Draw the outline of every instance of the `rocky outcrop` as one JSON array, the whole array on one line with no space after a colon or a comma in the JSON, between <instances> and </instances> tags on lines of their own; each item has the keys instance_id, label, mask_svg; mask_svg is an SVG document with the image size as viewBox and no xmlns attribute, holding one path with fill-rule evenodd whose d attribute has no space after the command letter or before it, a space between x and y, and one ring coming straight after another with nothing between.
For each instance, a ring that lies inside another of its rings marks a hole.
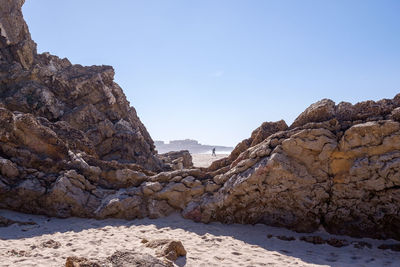
<instances>
[{"instance_id":1,"label":"rocky outcrop","mask_svg":"<svg viewBox=\"0 0 400 267\"><path fill-rule=\"evenodd\" d=\"M64 142L67 148L74 151L81 151L103 160L115 160L125 163L136 163L148 169L159 172L162 168L161 162L157 159L154 144L146 129L137 116L134 108L130 106L122 90L114 81L114 71L112 67L106 66L99 66L83 67L79 65L73 65L66 59L61 59L48 53L42 54L37 54L35 44L31 39L28 29L21 12L22 0L1 0L0 11L0 102L2 107L14 112L29 113L38 118L39 123L55 132L57 137Z\"/></svg>"},{"instance_id":2,"label":"rocky outcrop","mask_svg":"<svg viewBox=\"0 0 400 267\"><path fill-rule=\"evenodd\" d=\"M36 45L32 40L27 26L22 15L21 8L25 1L23 0L2 0L0 7L0 69L5 71L7 63L14 62L18 64L13 64L9 67L18 69L22 67L24 69L29 69L32 65L34 61L34 57L36 56ZM1 76L3 79L3 72Z\"/></svg>"},{"instance_id":3,"label":"rocky outcrop","mask_svg":"<svg viewBox=\"0 0 400 267\"><path fill-rule=\"evenodd\" d=\"M258 144L264 140L269 136L277 132L286 130L288 127L285 121L282 120L277 122L265 122L259 127L253 131L250 138L244 140L237 145L228 157L220 160L214 161L208 169L211 171L214 171L219 169L226 170L230 167L230 168L236 165L236 163L241 160L237 158L245 151L249 148Z\"/></svg>"},{"instance_id":4,"label":"rocky outcrop","mask_svg":"<svg viewBox=\"0 0 400 267\"><path fill-rule=\"evenodd\" d=\"M328 99L323 99L313 104L297 117L291 126L291 128L293 128L304 125L305 124L311 122L321 122L326 121L332 119L335 115L335 104L332 100Z\"/></svg>"},{"instance_id":5,"label":"rocky outcrop","mask_svg":"<svg viewBox=\"0 0 400 267\"><path fill-rule=\"evenodd\" d=\"M204 196L199 203L192 203L182 212L185 217L204 222L214 221L246 223L257 223L261 222L271 225L288 227L297 231L312 232L323 226L331 233L382 238L400 238L400 234L398 230L400 206L399 146L400 123L391 119L397 107L396 97L392 100L379 101L374 108L383 112L377 116L355 121L339 121L332 101L324 100L310 107L308 111L301 114L290 130L279 132L270 136L260 143L241 153L235 166L231 165L229 170L215 176L213 181L222 186L214 195ZM366 104L357 104L353 107L371 105L369 100ZM393 110L386 110L389 105Z\"/></svg>"},{"instance_id":6,"label":"rocky outcrop","mask_svg":"<svg viewBox=\"0 0 400 267\"><path fill-rule=\"evenodd\" d=\"M226 223L260 223L291 228L297 231L311 232L323 227L331 233L382 238L400 239L400 95L379 101L366 101L354 105L343 102L336 105L333 101L324 99L312 105L298 117L289 128L284 121L265 123L255 130L250 138L240 143L229 157L216 162L208 169L193 169L185 153L176 156L182 160L182 165L165 172L165 164L156 156L152 140L125 98L121 89L113 80L113 69L106 66L83 67L47 54L38 55L20 11L23 1L0 0L0 174L0 208L64 217L73 216L101 218L109 217L130 219L146 217L157 218L179 211L184 217L203 222L218 221ZM169 155L169 160L173 163L175 155Z\"/></svg>"},{"instance_id":7,"label":"rocky outcrop","mask_svg":"<svg viewBox=\"0 0 400 267\"><path fill-rule=\"evenodd\" d=\"M158 157L164 164L164 165L169 166L170 170L179 170L185 168L192 168L193 166L192 157L188 150L183 150L181 151L173 151L163 154L159 154Z\"/></svg>"}]
</instances>

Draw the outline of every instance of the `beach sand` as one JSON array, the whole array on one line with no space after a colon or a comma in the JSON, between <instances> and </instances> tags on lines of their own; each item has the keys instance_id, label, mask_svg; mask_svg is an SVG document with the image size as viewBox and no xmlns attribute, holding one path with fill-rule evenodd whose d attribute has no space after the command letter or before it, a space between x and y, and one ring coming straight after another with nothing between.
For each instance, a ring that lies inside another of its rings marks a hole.
<instances>
[{"instance_id":1,"label":"beach sand","mask_svg":"<svg viewBox=\"0 0 400 267\"><path fill-rule=\"evenodd\" d=\"M154 249L146 248L140 241L144 238L150 240L165 238L173 238L181 241L188 252L186 257L181 257L175 262L176 266L301 266L399 266L400 258L400 253L389 250L381 250L376 247L384 243L394 243L393 240L356 239L342 236L333 236L323 232L311 234L300 234L282 228L278 228L261 225L241 225L237 224L225 225L218 223L202 224L183 219L180 215L176 214L168 217L153 220L149 219L141 219L129 221L113 219L101 220L74 218L63 219L18 213L0 209L0 216L15 220L36 222L36 225L21 225L14 224L7 227L0 227L0 266L64 266L67 257L76 256L99 260L111 255L117 250L132 249L154 255ZM334 237L348 240L351 244L340 249L326 244L318 245L300 241L300 236L316 235L326 238ZM362 240L371 244L372 248L355 248L351 242L358 242ZM293 241L280 240L277 236L294 237ZM50 244L59 242L59 246L51 247L45 247L46 242Z\"/></svg>"},{"instance_id":2,"label":"beach sand","mask_svg":"<svg viewBox=\"0 0 400 267\"><path fill-rule=\"evenodd\" d=\"M228 154L216 154L216 156L212 156L211 154L191 154L193 163L195 167L209 167L213 161L215 161L226 157L230 155Z\"/></svg>"}]
</instances>

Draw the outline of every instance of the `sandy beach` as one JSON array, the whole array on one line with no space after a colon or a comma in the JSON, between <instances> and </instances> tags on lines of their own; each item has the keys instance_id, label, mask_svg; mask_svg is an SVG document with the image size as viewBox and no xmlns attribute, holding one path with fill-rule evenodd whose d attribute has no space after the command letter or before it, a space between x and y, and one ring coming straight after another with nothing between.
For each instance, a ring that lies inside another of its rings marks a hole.
<instances>
[{"instance_id":1,"label":"sandy beach","mask_svg":"<svg viewBox=\"0 0 400 267\"><path fill-rule=\"evenodd\" d=\"M215 161L226 157L230 155L228 154L216 154L216 156L212 156L211 154L191 154L192 156L192 160L195 167L209 167L213 161Z\"/></svg>"},{"instance_id":2,"label":"sandy beach","mask_svg":"<svg viewBox=\"0 0 400 267\"><path fill-rule=\"evenodd\" d=\"M6 227L0 227L0 266L64 266L67 257L72 256L85 257L89 259L98 260L111 255L118 250L133 249L141 253L148 253L154 256L154 250L146 247L141 243L142 239L153 240L163 238L173 238L181 241L187 252L186 257L181 257L175 262L175 266L315 266L398 266L400 259L400 252L378 249L378 245L396 243L392 240L355 239L347 237L330 235L322 231L318 233L310 234L296 233L285 229L259 225L224 225L220 223L201 224L186 220L177 214L161 219L143 219L130 221L113 219L101 220L74 218L63 219L18 213L4 210L0 210L0 216L19 221L29 221L37 224L20 226L16 224ZM305 236L319 236L325 239L333 238L344 239L349 243L346 247L337 248L327 244L317 245L305 242L299 239ZM372 247L356 246L362 241Z\"/></svg>"}]
</instances>

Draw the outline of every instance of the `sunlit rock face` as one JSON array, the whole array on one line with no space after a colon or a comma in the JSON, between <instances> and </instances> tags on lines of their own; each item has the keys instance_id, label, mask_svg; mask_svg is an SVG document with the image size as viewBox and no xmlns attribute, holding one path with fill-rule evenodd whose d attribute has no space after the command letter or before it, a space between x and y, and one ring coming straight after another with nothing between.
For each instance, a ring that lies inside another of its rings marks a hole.
<instances>
[{"instance_id":1,"label":"sunlit rock face","mask_svg":"<svg viewBox=\"0 0 400 267\"><path fill-rule=\"evenodd\" d=\"M212 164L209 168L193 169L187 151L156 157L152 140L118 85L113 82L114 70L107 66L82 67L48 54L38 54L21 13L22 1L0 0L0 208L62 217L75 216L101 218L109 217L130 219L146 217L157 218L179 211L186 218L204 222L219 221L226 223L260 223L291 228L297 231L312 232L322 227L332 233L383 238L400 238L400 96L375 102L369 101L354 104L343 102L336 104L330 100L324 99L310 106L289 126L283 121L264 123L252 133L251 137L238 144L230 156ZM166 168L161 160L169 164Z\"/></svg>"},{"instance_id":2,"label":"sunlit rock face","mask_svg":"<svg viewBox=\"0 0 400 267\"><path fill-rule=\"evenodd\" d=\"M230 223L254 223L263 222L271 225L288 227L297 231L313 232L322 226L331 233L382 238L400 238L400 231L397 226L400 222L400 149L400 125L398 121L399 94L393 99L387 99L376 102L368 101L355 104L343 103L336 105L333 101L325 99L314 104L301 114L287 130L276 132L243 152L228 167L222 166L220 170L215 170L215 163L210 170L214 175L214 182L222 186L217 192L205 197L199 202L190 206L184 213L186 217L206 222L215 220Z\"/></svg>"}]
</instances>

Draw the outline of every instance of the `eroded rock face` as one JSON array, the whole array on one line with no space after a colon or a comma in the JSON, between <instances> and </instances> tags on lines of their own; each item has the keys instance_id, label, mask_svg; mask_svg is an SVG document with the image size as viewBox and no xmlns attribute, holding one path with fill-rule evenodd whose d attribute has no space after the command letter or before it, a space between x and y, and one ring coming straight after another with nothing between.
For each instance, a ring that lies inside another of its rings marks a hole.
<instances>
[{"instance_id":1,"label":"eroded rock face","mask_svg":"<svg viewBox=\"0 0 400 267\"><path fill-rule=\"evenodd\" d=\"M32 66L36 52L36 45L32 40L27 26L22 15L21 8L25 1L23 0L2 0L0 7L0 59L1 69L6 69L5 62L18 62L20 66L12 65L11 68L17 68L21 67L24 69L28 69Z\"/></svg>"},{"instance_id":2,"label":"eroded rock face","mask_svg":"<svg viewBox=\"0 0 400 267\"><path fill-rule=\"evenodd\" d=\"M205 222L214 221L246 223L257 223L262 222L271 225L288 227L297 231L312 232L323 226L331 233L382 238L400 238L400 233L398 229L400 205L399 146L400 123L392 120L384 120L372 121L356 124L347 129L347 124L342 125L335 119L320 123L309 123L305 126L272 135L258 145L250 148L237 158L244 158L234 167L223 174L214 177L214 182L223 185L216 193L203 197L198 203L193 203L184 210L183 215L188 218Z\"/></svg>"},{"instance_id":3,"label":"eroded rock face","mask_svg":"<svg viewBox=\"0 0 400 267\"><path fill-rule=\"evenodd\" d=\"M271 135L280 131L283 131L289 129L285 121L282 120L277 122L264 122L262 125L252 132L252 134L250 138L244 140L238 144L228 157L214 162L212 164L208 169L211 171L214 171L228 166L233 167L237 162L242 160L237 158L245 151L249 148L258 144L264 140Z\"/></svg>"},{"instance_id":4,"label":"eroded rock face","mask_svg":"<svg viewBox=\"0 0 400 267\"><path fill-rule=\"evenodd\" d=\"M332 100L328 99L323 99L313 104L297 117L291 126L292 128L304 125L305 124L311 122L321 122L326 121L332 119L335 115L335 104Z\"/></svg>"},{"instance_id":5,"label":"eroded rock face","mask_svg":"<svg viewBox=\"0 0 400 267\"><path fill-rule=\"evenodd\" d=\"M192 168L193 166L192 157L188 150L184 150L180 151L173 151L166 153L157 155L164 164L169 166L171 170L179 170L185 168Z\"/></svg>"},{"instance_id":6,"label":"eroded rock face","mask_svg":"<svg viewBox=\"0 0 400 267\"><path fill-rule=\"evenodd\" d=\"M238 144L230 156L214 163L207 169L193 169L186 154L170 155L169 160L182 159L182 165L170 171L159 172L165 167L155 154L153 143L145 128L127 101L120 87L113 82L114 73L111 67L103 66L83 67L47 54L38 55L20 11L23 1L0 0L0 208L61 217L78 216L102 219L110 217L130 219L147 217L158 218L179 211L184 217L203 222L218 221L229 223L263 223L291 228L297 231L312 232L322 226L331 233L382 238L394 238L400 240L400 111L400 95L379 101L365 101L354 105L342 102L337 105L331 100L324 99L312 105L296 119L289 128L284 121L264 123L252 133L251 137Z\"/></svg>"}]
</instances>

